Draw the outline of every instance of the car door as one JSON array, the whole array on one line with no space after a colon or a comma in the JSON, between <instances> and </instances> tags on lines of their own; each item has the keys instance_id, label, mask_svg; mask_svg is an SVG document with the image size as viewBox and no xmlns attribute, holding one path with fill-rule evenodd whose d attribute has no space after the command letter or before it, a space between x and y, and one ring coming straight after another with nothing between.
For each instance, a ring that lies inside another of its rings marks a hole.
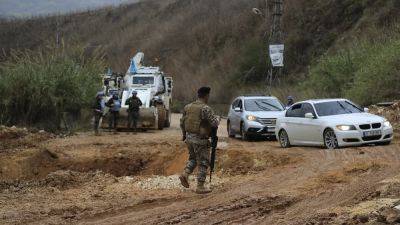
<instances>
[{"instance_id":1,"label":"car door","mask_svg":"<svg viewBox=\"0 0 400 225\"><path fill-rule=\"evenodd\" d=\"M235 111L236 107L237 109L239 104L240 99L235 99L237 100L234 100L230 108L229 118L231 127L231 129L237 132L240 129L238 128L240 123L238 120L238 112Z\"/></svg>"},{"instance_id":2,"label":"car door","mask_svg":"<svg viewBox=\"0 0 400 225\"><path fill-rule=\"evenodd\" d=\"M303 103L301 109L301 117L298 118L299 123L297 123L297 129L298 141L304 144L313 145L319 145L321 140L320 120L317 117L315 111L313 107L310 103ZM307 118L306 119L305 114L310 113L315 117L313 118Z\"/></svg>"},{"instance_id":3,"label":"car door","mask_svg":"<svg viewBox=\"0 0 400 225\"><path fill-rule=\"evenodd\" d=\"M236 105L234 106L233 113L233 123L232 130L233 128L236 132L240 132L240 125L243 112L243 100L241 99L237 99ZM240 110L235 110L235 109L239 109Z\"/></svg>"},{"instance_id":4,"label":"car door","mask_svg":"<svg viewBox=\"0 0 400 225\"><path fill-rule=\"evenodd\" d=\"M236 99L235 99L230 106L228 117L229 122L232 129L234 129L235 125L234 123L235 117L235 115L234 110L238 100Z\"/></svg>"},{"instance_id":5,"label":"car door","mask_svg":"<svg viewBox=\"0 0 400 225\"><path fill-rule=\"evenodd\" d=\"M299 134L299 126L301 122L301 118L302 110L301 112L302 103L298 103L289 108L286 113L286 130L288 134L290 140L292 144L295 144L299 142L300 135Z\"/></svg>"}]
</instances>

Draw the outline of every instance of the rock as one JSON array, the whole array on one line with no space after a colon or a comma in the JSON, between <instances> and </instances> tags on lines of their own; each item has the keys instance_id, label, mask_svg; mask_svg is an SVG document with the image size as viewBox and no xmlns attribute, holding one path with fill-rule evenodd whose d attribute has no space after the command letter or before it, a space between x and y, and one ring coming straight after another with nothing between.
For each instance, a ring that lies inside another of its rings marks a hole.
<instances>
[{"instance_id":1,"label":"rock","mask_svg":"<svg viewBox=\"0 0 400 225\"><path fill-rule=\"evenodd\" d=\"M46 132L43 130L39 130L39 132L38 133L42 134Z\"/></svg>"},{"instance_id":2,"label":"rock","mask_svg":"<svg viewBox=\"0 0 400 225\"><path fill-rule=\"evenodd\" d=\"M95 193L91 196L95 198L100 198L101 196L101 194L99 193Z\"/></svg>"},{"instance_id":3,"label":"rock","mask_svg":"<svg viewBox=\"0 0 400 225\"><path fill-rule=\"evenodd\" d=\"M130 182L134 181L134 177L128 176L127 176L124 178L126 182L130 183Z\"/></svg>"},{"instance_id":4,"label":"rock","mask_svg":"<svg viewBox=\"0 0 400 225\"><path fill-rule=\"evenodd\" d=\"M35 175L38 175L39 173L38 167L37 169L36 167L32 169L32 173Z\"/></svg>"},{"instance_id":5,"label":"rock","mask_svg":"<svg viewBox=\"0 0 400 225\"><path fill-rule=\"evenodd\" d=\"M369 216L367 215L359 215L358 217L357 215L357 220L362 223L367 223L369 220Z\"/></svg>"},{"instance_id":6,"label":"rock","mask_svg":"<svg viewBox=\"0 0 400 225\"><path fill-rule=\"evenodd\" d=\"M385 208L381 210L380 215L384 217L386 222L391 223L389 224L398 223L400 222L400 211L396 209L388 207Z\"/></svg>"},{"instance_id":7,"label":"rock","mask_svg":"<svg viewBox=\"0 0 400 225\"><path fill-rule=\"evenodd\" d=\"M74 214L70 212L67 212L63 214L62 218L65 219L71 219L75 218L75 215Z\"/></svg>"}]
</instances>

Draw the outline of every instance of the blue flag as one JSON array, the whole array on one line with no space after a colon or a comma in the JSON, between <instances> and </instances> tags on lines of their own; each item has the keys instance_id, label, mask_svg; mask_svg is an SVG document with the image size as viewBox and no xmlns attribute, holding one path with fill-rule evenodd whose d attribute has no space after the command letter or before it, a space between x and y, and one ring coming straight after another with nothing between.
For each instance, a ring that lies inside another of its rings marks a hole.
<instances>
[{"instance_id":1,"label":"blue flag","mask_svg":"<svg viewBox=\"0 0 400 225\"><path fill-rule=\"evenodd\" d=\"M133 57L131 60L131 64L129 70L129 71L131 74L135 74L137 71L137 70Z\"/></svg>"}]
</instances>

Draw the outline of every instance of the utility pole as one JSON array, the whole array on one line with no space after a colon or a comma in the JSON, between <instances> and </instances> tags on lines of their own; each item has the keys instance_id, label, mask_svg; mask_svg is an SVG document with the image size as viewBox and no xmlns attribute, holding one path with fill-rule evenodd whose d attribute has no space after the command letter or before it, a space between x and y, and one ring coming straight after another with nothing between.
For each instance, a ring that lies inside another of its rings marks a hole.
<instances>
[{"instance_id":1,"label":"utility pole","mask_svg":"<svg viewBox=\"0 0 400 225\"><path fill-rule=\"evenodd\" d=\"M268 72L267 83L269 94L271 94L272 89L275 79L279 81L279 77L282 75L283 65L283 35L282 26L283 4L283 0L266 0L266 18L269 18L270 6L269 2L273 3L272 4L272 21L269 40L268 39L269 49L269 55L271 59L272 65ZM279 57L280 52L282 55L282 63L274 63L275 59L274 55Z\"/></svg>"}]
</instances>

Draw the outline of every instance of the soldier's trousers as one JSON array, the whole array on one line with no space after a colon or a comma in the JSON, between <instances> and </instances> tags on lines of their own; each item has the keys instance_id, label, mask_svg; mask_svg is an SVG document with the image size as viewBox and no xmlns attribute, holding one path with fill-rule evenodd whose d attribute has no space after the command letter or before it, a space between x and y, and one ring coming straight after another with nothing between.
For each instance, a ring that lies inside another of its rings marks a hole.
<instances>
[{"instance_id":1,"label":"soldier's trousers","mask_svg":"<svg viewBox=\"0 0 400 225\"><path fill-rule=\"evenodd\" d=\"M137 124L139 119L139 111L130 111L128 115L128 129L132 128L135 129L137 128Z\"/></svg>"},{"instance_id":2,"label":"soldier's trousers","mask_svg":"<svg viewBox=\"0 0 400 225\"><path fill-rule=\"evenodd\" d=\"M102 114L97 112L95 112L94 115L94 130L97 135L99 132L99 123L102 116Z\"/></svg>"},{"instance_id":3,"label":"soldier's trousers","mask_svg":"<svg viewBox=\"0 0 400 225\"><path fill-rule=\"evenodd\" d=\"M118 111L110 111L109 114L109 129L113 129L112 128L116 129L118 125L119 113Z\"/></svg>"},{"instance_id":4,"label":"soldier's trousers","mask_svg":"<svg viewBox=\"0 0 400 225\"><path fill-rule=\"evenodd\" d=\"M189 155L189 159L185 168L185 172L189 174L193 173L194 169L198 166L198 171L197 178L198 182L205 182L207 176L207 172L209 165L209 155L210 157L209 141L206 139L197 139L193 140L188 138L186 141L187 147L188 145Z\"/></svg>"}]
</instances>

